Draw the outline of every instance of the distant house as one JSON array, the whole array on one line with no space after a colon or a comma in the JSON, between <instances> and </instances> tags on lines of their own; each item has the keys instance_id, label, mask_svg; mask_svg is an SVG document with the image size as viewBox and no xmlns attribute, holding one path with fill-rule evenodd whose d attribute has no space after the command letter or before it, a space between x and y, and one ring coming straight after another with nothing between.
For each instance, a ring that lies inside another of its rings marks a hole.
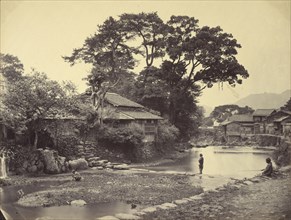
<instances>
[{"instance_id":1,"label":"distant house","mask_svg":"<svg viewBox=\"0 0 291 220\"><path fill-rule=\"evenodd\" d=\"M139 125L142 129L144 133L145 137L145 141L149 142L154 141L157 133L157 129L158 121L164 119L152 111L139 104L119 95L119 94L107 92L105 96L103 113L104 117L104 123L111 123L117 127L123 127L130 126L134 124Z\"/></svg>"},{"instance_id":2,"label":"distant house","mask_svg":"<svg viewBox=\"0 0 291 220\"><path fill-rule=\"evenodd\" d=\"M266 120L266 133L280 135L285 135L291 133L289 132L291 129L291 111L279 110L275 112L274 112L267 117Z\"/></svg>"},{"instance_id":3,"label":"distant house","mask_svg":"<svg viewBox=\"0 0 291 220\"><path fill-rule=\"evenodd\" d=\"M253 121L256 122L261 122L265 121L268 116L277 111L274 109L257 109L253 114Z\"/></svg>"},{"instance_id":4,"label":"distant house","mask_svg":"<svg viewBox=\"0 0 291 220\"><path fill-rule=\"evenodd\" d=\"M252 115L248 114L237 114L239 115L234 115L230 116L227 120L221 123L220 126L222 127L225 139L230 142L235 140L239 140L243 137L253 134L254 130L254 126L253 119Z\"/></svg>"},{"instance_id":5,"label":"distant house","mask_svg":"<svg viewBox=\"0 0 291 220\"><path fill-rule=\"evenodd\" d=\"M273 113L277 112L276 111L275 109L257 109L253 114L253 120L255 124L254 125L254 132L255 134L259 134L266 133L266 121L267 117Z\"/></svg>"}]
</instances>

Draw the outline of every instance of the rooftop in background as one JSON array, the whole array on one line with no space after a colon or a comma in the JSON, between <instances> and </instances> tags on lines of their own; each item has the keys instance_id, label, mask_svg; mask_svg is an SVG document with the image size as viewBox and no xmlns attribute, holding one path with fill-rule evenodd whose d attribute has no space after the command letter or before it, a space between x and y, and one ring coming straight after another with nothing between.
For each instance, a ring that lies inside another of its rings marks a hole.
<instances>
[{"instance_id":1,"label":"rooftop in background","mask_svg":"<svg viewBox=\"0 0 291 220\"><path fill-rule=\"evenodd\" d=\"M253 116L249 114L236 114L238 115L234 115L230 116L228 121L243 122L253 122Z\"/></svg>"},{"instance_id":2,"label":"rooftop in background","mask_svg":"<svg viewBox=\"0 0 291 220\"><path fill-rule=\"evenodd\" d=\"M274 109L257 109L253 114L253 116L268 116L276 110Z\"/></svg>"},{"instance_id":3,"label":"rooftop in background","mask_svg":"<svg viewBox=\"0 0 291 220\"><path fill-rule=\"evenodd\" d=\"M113 105L113 106L118 107L124 107L141 108L145 108L145 107L124 97L123 97L118 94L114 93L110 93L108 92L105 97L106 101Z\"/></svg>"}]
</instances>

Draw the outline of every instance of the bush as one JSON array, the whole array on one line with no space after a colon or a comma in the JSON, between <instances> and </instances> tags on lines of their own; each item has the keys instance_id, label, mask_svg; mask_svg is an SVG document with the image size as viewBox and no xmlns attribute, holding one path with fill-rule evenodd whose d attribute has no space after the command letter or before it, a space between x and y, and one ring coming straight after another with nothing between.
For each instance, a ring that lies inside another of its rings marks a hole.
<instances>
[{"instance_id":1,"label":"bush","mask_svg":"<svg viewBox=\"0 0 291 220\"><path fill-rule=\"evenodd\" d=\"M9 147L9 166L10 170L17 170L17 169L22 167L25 160L26 161L28 159L31 154L31 151L29 147L27 146L18 145L14 145Z\"/></svg>"},{"instance_id":2,"label":"bush","mask_svg":"<svg viewBox=\"0 0 291 220\"><path fill-rule=\"evenodd\" d=\"M59 155L62 156L67 157L71 157L75 155L76 153L76 151L75 146L79 143L79 139L73 136L61 136L63 137L59 137L58 141L57 146L54 146L53 149L57 150Z\"/></svg>"},{"instance_id":3,"label":"bush","mask_svg":"<svg viewBox=\"0 0 291 220\"><path fill-rule=\"evenodd\" d=\"M178 140L179 134L179 130L175 126L170 124L169 122L163 121L158 124L158 133L156 143L158 149L163 152L168 149L170 148L174 148L174 143Z\"/></svg>"},{"instance_id":4,"label":"bush","mask_svg":"<svg viewBox=\"0 0 291 220\"><path fill-rule=\"evenodd\" d=\"M143 132L140 126L136 125L132 125L125 127L120 127L116 128L104 125L102 128L99 128L99 132L97 138L98 141L104 145L108 147L113 147L111 146L118 147L127 147L125 146L132 147L136 147L143 143L142 142L142 141L144 137Z\"/></svg>"}]
</instances>

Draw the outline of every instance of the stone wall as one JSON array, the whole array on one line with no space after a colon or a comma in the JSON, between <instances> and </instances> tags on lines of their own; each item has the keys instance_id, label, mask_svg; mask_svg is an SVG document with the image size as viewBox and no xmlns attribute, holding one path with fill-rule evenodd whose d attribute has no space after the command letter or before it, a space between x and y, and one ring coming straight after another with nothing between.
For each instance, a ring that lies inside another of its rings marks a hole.
<instances>
[{"instance_id":1,"label":"stone wall","mask_svg":"<svg viewBox=\"0 0 291 220\"><path fill-rule=\"evenodd\" d=\"M277 165L280 166L286 166L291 164L291 143L290 141L285 139L281 139L280 142L280 143L276 149L273 153L273 158Z\"/></svg>"},{"instance_id":2,"label":"stone wall","mask_svg":"<svg viewBox=\"0 0 291 220\"><path fill-rule=\"evenodd\" d=\"M281 138L279 136L264 134L257 134L252 137L256 144L260 146L276 146L280 145Z\"/></svg>"}]
</instances>

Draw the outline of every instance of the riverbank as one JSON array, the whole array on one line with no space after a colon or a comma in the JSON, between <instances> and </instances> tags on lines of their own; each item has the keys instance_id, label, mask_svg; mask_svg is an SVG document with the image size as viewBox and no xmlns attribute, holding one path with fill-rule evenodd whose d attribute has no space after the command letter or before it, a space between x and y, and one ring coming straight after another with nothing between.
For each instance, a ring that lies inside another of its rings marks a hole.
<instances>
[{"instance_id":1,"label":"riverbank","mask_svg":"<svg viewBox=\"0 0 291 220\"><path fill-rule=\"evenodd\" d=\"M141 219L165 219L169 220L182 219L237 219L255 219L253 220L261 219L268 220L281 219L291 219L291 169L274 178L264 178L260 177L254 178L244 181L239 181L235 184L229 184L224 187L221 187L215 190L204 193L199 197L190 198L188 202L170 209L157 209L157 211L143 215Z\"/></svg>"}]
</instances>

